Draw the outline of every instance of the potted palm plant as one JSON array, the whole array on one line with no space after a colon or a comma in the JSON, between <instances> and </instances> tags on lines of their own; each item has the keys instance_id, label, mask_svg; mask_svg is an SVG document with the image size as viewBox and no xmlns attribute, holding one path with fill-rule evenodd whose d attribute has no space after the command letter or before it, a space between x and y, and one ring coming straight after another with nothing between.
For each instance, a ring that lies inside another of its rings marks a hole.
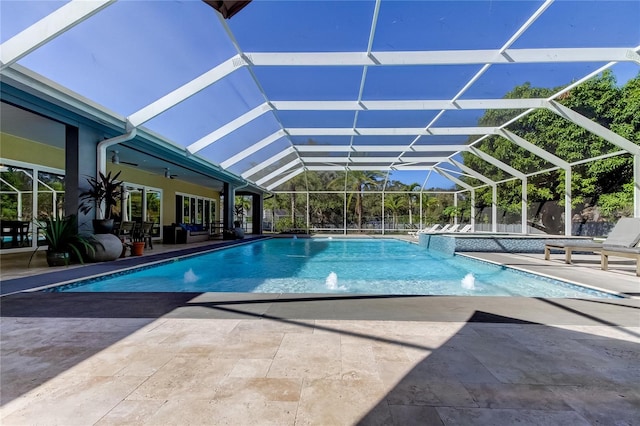
<instances>
[{"instance_id":1,"label":"potted palm plant","mask_svg":"<svg viewBox=\"0 0 640 426\"><path fill-rule=\"evenodd\" d=\"M98 173L98 177L88 177L89 189L81 192L80 197L81 203L79 209L83 214L88 214L95 206L96 210L96 218L93 223L95 234L110 233L113 229L113 222L112 213L113 209L117 204L121 197L121 187L123 182L118 180L121 171L112 176L111 170L106 175L101 172Z\"/></svg>"},{"instance_id":2,"label":"potted palm plant","mask_svg":"<svg viewBox=\"0 0 640 426\"><path fill-rule=\"evenodd\" d=\"M47 264L50 266L63 266L69 264L72 255L82 263L84 253L93 253L95 249L91 242L91 238L78 234L77 218L74 214L63 218L50 217L35 222L47 244ZM29 260L29 265L38 249L36 248Z\"/></svg>"}]
</instances>

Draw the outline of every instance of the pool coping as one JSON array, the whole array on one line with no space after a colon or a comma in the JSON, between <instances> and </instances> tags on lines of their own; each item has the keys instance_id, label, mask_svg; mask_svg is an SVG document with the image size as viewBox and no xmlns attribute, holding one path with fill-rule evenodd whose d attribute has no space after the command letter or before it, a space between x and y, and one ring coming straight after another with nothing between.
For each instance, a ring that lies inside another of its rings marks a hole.
<instances>
[{"instance_id":1,"label":"pool coping","mask_svg":"<svg viewBox=\"0 0 640 426\"><path fill-rule=\"evenodd\" d=\"M111 262L89 263L73 268L58 270L30 276L10 279L0 281L0 298L11 294L28 291L36 291L83 279L89 279L124 271L144 266L156 264L187 256L218 250L223 248L245 244L259 240L273 238L268 235L246 237L241 240L232 240L220 241L207 245L203 245L142 256L133 256Z\"/></svg>"}]
</instances>

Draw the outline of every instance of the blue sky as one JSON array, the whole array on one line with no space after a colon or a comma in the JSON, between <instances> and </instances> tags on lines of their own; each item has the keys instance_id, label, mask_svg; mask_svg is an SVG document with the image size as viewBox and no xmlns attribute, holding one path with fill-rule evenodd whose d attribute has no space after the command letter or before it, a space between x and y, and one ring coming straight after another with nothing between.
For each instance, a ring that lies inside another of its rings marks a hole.
<instances>
[{"instance_id":1,"label":"blue sky","mask_svg":"<svg viewBox=\"0 0 640 426\"><path fill-rule=\"evenodd\" d=\"M211 8L200 1L137 1L119 1L18 62L126 117L237 53ZM502 46L539 6L541 1L382 1L373 43L373 51L496 49ZM245 52L366 51L375 1L309 1L255 0L227 23ZM640 45L640 1L556 1L511 47L515 48L594 47L626 47ZM185 147L265 101L249 72L243 68L144 125ZM480 68L481 64L431 67L371 67L368 71L362 99L447 99L453 97ZM362 74L362 67L261 67L254 72L268 97L274 100L357 100ZM514 86L529 81L535 86L554 87L567 84L604 65L600 63L572 64L521 64L492 66L462 98L500 98ZM203 150L200 154L218 163L281 128L274 114L267 114ZM60 6L63 1L0 1L0 38L4 41ZM424 127L439 111L378 112L369 111L359 116L359 127L407 126ZM290 127L352 126L354 112L309 113L283 112L277 114L281 122ZM446 112L435 126L472 126L482 111ZM231 168L237 174L290 145L284 138ZM621 63L613 68L621 83L638 73L638 65ZM391 177L408 182L423 182L427 172L405 172ZM427 186L451 184L437 178Z\"/></svg>"}]
</instances>

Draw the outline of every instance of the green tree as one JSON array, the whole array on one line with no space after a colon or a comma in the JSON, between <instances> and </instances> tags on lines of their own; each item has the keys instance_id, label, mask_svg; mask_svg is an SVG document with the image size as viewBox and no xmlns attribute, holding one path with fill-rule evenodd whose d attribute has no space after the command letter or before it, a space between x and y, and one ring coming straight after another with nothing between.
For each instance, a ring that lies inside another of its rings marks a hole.
<instances>
[{"instance_id":1,"label":"green tree","mask_svg":"<svg viewBox=\"0 0 640 426\"><path fill-rule=\"evenodd\" d=\"M621 87L617 86L615 78L611 72L606 72L574 88L560 97L558 102L633 141L640 141L640 74ZM619 149L612 144L548 110L540 109L529 114L509 126L509 130L551 153L569 162L573 162L602 155ZM631 198L632 160L629 156L617 156L572 166L572 202L575 207L587 202L592 204L599 203L603 195L610 194L605 199L628 200L618 205L619 211L628 210L628 202ZM563 209L565 185L563 170L528 177L528 199L530 203L539 203L538 216L549 232L560 232L563 226L558 219ZM475 146L481 150L525 173L551 168L551 164L499 136L490 136ZM498 204L506 212L518 212L521 195L519 180L498 185ZM469 153L463 153L463 163L496 181L510 177L502 171ZM557 92L559 88L533 88L528 82L513 89L505 98L543 98ZM521 112L514 110L490 110L479 121L479 125L488 126L500 124ZM476 207L490 206L492 193L487 191L476 198ZM616 204L607 201L608 209Z\"/></svg>"},{"instance_id":2,"label":"green tree","mask_svg":"<svg viewBox=\"0 0 640 426\"><path fill-rule=\"evenodd\" d=\"M392 215L392 221L391 228L396 228L398 223L398 213L404 208L408 207L408 199L401 194L386 194L385 196L384 205L387 210L391 211Z\"/></svg>"},{"instance_id":3,"label":"green tree","mask_svg":"<svg viewBox=\"0 0 640 426\"><path fill-rule=\"evenodd\" d=\"M347 209L349 210L355 198L354 212L357 218L358 229L362 229L363 205L363 193L368 190L380 189L381 181L384 175L382 173L374 171L349 171L345 173L338 173L337 176L328 186L339 189L345 189L350 192L347 197Z\"/></svg>"}]
</instances>

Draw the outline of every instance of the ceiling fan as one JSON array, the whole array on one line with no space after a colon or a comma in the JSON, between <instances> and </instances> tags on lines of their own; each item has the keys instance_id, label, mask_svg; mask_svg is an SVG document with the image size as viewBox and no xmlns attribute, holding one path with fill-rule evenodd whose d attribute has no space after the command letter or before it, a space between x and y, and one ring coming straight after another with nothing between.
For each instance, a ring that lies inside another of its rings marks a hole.
<instances>
[{"instance_id":1,"label":"ceiling fan","mask_svg":"<svg viewBox=\"0 0 640 426\"><path fill-rule=\"evenodd\" d=\"M178 175L170 173L170 170L167 166L164 171L164 177L170 179L175 179Z\"/></svg>"},{"instance_id":2,"label":"ceiling fan","mask_svg":"<svg viewBox=\"0 0 640 426\"><path fill-rule=\"evenodd\" d=\"M114 164L126 164L136 167L139 165L136 163L129 162L123 161L121 161L119 157L119 152L116 150L114 150L111 158L111 162Z\"/></svg>"}]
</instances>

